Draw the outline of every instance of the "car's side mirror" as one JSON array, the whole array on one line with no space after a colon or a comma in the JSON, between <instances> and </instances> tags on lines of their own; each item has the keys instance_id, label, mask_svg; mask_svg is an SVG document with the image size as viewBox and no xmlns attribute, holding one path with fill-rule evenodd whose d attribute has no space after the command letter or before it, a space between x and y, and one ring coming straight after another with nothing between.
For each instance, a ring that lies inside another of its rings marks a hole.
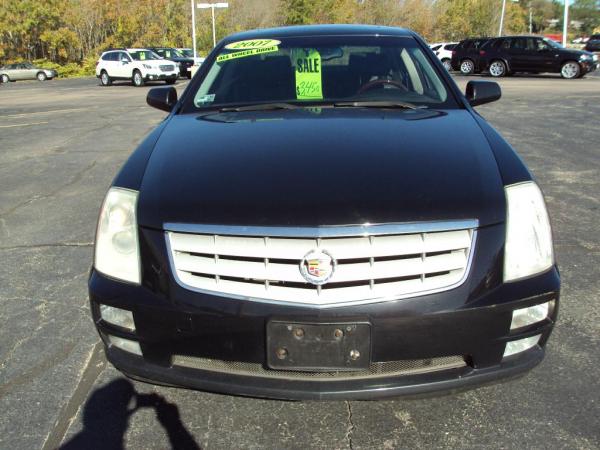
<instances>
[{"instance_id":1,"label":"car's side mirror","mask_svg":"<svg viewBox=\"0 0 600 450\"><path fill-rule=\"evenodd\" d=\"M125 64L128 64L129 62L130 61L125 58L124 58L120 60L122 61L121 62Z\"/></svg>"},{"instance_id":2,"label":"car's side mirror","mask_svg":"<svg viewBox=\"0 0 600 450\"><path fill-rule=\"evenodd\" d=\"M500 87L496 82L486 81L469 81L466 87L466 97L472 107L495 101L501 98L501 91Z\"/></svg>"},{"instance_id":3,"label":"car's side mirror","mask_svg":"<svg viewBox=\"0 0 600 450\"><path fill-rule=\"evenodd\" d=\"M155 108L165 111L170 112L173 108L177 102L177 90L173 87L159 87L157 88L153 88L149 90L147 96L146 100L149 105Z\"/></svg>"}]
</instances>

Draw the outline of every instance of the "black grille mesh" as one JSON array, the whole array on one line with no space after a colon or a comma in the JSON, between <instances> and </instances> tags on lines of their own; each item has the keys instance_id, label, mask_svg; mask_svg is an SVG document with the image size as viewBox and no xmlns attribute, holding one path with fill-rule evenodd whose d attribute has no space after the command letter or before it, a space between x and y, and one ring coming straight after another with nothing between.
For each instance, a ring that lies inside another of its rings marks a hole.
<instances>
[{"instance_id":1,"label":"black grille mesh","mask_svg":"<svg viewBox=\"0 0 600 450\"><path fill-rule=\"evenodd\" d=\"M463 356L452 356L413 360L405 360L371 363L367 370L355 371L305 372L301 371L279 370L265 369L261 363L254 363L220 360L179 355L174 355L172 365L214 372L219 372L231 374L267 378L306 380L335 381L353 379L385 377L400 375L409 375L433 372L443 370L465 367L466 363Z\"/></svg>"}]
</instances>

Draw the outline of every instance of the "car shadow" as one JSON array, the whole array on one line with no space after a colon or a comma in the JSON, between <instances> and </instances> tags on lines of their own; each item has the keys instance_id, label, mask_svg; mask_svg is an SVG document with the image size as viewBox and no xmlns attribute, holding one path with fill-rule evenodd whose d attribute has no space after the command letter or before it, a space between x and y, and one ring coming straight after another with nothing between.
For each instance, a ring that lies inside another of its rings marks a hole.
<instances>
[{"instance_id":1,"label":"car shadow","mask_svg":"<svg viewBox=\"0 0 600 450\"><path fill-rule=\"evenodd\" d=\"M516 79L539 79L550 80L569 81L573 80L565 80L560 74L552 73L543 73L539 74L527 73L521 73L511 74L507 76L499 78L495 78L485 71L484 73L475 74L471 75L463 75L459 73L454 73L452 74L458 78L466 79L473 78L483 78L495 80ZM592 73L586 73L583 78L590 76L597 76Z\"/></svg>"},{"instance_id":2,"label":"car shadow","mask_svg":"<svg viewBox=\"0 0 600 450\"><path fill-rule=\"evenodd\" d=\"M153 81L146 81L143 86L139 87L142 88L146 87L148 88L164 86L171 86L175 87L184 82L189 80L186 79L178 79L174 84L170 85L166 84L163 80ZM124 80L113 80L110 87L119 87L123 86L128 87L135 87L132 81ZM98 86L105 88L101 83L98 83Z\"/></svg>"},{"instance_id":3,"label":"car shadow","mask_svg":"<svg viewBox=\"0 0 600 450\"><path fill-rule=\"evenodd\" d=\"M154 409L157 420L164 429L168 437L172 449L192 449L196 450L201 448L181 421L178 408L175 404L168 402L161 396L157 394L141 394L136 391L134 385L128 380L124 378L119 378L93 392L84 405L83 416L83 429L60 446L61 450L96 449L124 449L124 439L129 425L130 417L142 408L150 408Z\"/></svg>"}]
</instances>

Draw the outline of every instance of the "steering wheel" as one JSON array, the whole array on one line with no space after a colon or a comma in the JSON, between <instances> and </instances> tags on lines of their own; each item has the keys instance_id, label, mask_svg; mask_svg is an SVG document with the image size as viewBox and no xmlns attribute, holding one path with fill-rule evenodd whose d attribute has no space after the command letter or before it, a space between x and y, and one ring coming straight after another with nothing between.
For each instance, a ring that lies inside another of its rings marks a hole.
<instances>
[{"instance_id":1,"label":"steering wheel","mask_svg":"<svg viewBox=\"0 0 600 450\"><path fill-rule=\"evenodd\" d=\"M404 84L398 81L386 79L375 79L377 80L370 81L365 84L358 89L357 94L363 93L380 85L390 85L402 90L408 93L409 90Z\"/></svg>"}]
</instances>

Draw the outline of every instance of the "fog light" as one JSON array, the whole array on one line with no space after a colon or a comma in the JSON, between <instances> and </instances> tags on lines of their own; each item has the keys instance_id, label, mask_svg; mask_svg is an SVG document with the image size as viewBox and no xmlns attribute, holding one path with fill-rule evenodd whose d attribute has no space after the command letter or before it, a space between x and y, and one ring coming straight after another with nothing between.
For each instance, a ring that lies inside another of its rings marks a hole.
<instances>
[{"instance_id":1,"label":"fog light","mask_svg":"<svg viewBox=\"0 0 600 450\"><path fill-rule=\"evenodd\" d=\"M503 356L504 357L510 356L530 349L535 346L539 342L541 335L536 335L530 337L508 342L506 344L505 350Z\"/></svg>"},{"instance_id":2,"label":"fog light","mask_svg":"<svg viewBox=\"0 0 600 450\"><path fill-rule=\"evenodd\" d=\"M138 342L127 339L122 338L115 336L109 336L109 341L111 345L116 347L127 352L142 356L142 353L140 345Z\"/></svg>"},{"instance_id":3,"label":"fog light","mask_svg":"<svg viewBox=\"0 0 600 450\"><path fill-rule=\"evenodd\" d=\"M119 308L114 307L107 305L100 305L100 314L102 319L106 322L126 329L131 331L135 331L135 326L133 316L131 311L126 310Z\"/></svg>"},{"instance_id":4,"label":"fog light","mask_svg":"<svg viewBox=\"0 0 600 450\"><path fill-rule=\"evenodd\" d=\"M512 330L528 326L535 323L542 321L548 317L550 310L550 305L554 301L519 309L513 311L510 329Z\"/></svg>"}]
</instances>

